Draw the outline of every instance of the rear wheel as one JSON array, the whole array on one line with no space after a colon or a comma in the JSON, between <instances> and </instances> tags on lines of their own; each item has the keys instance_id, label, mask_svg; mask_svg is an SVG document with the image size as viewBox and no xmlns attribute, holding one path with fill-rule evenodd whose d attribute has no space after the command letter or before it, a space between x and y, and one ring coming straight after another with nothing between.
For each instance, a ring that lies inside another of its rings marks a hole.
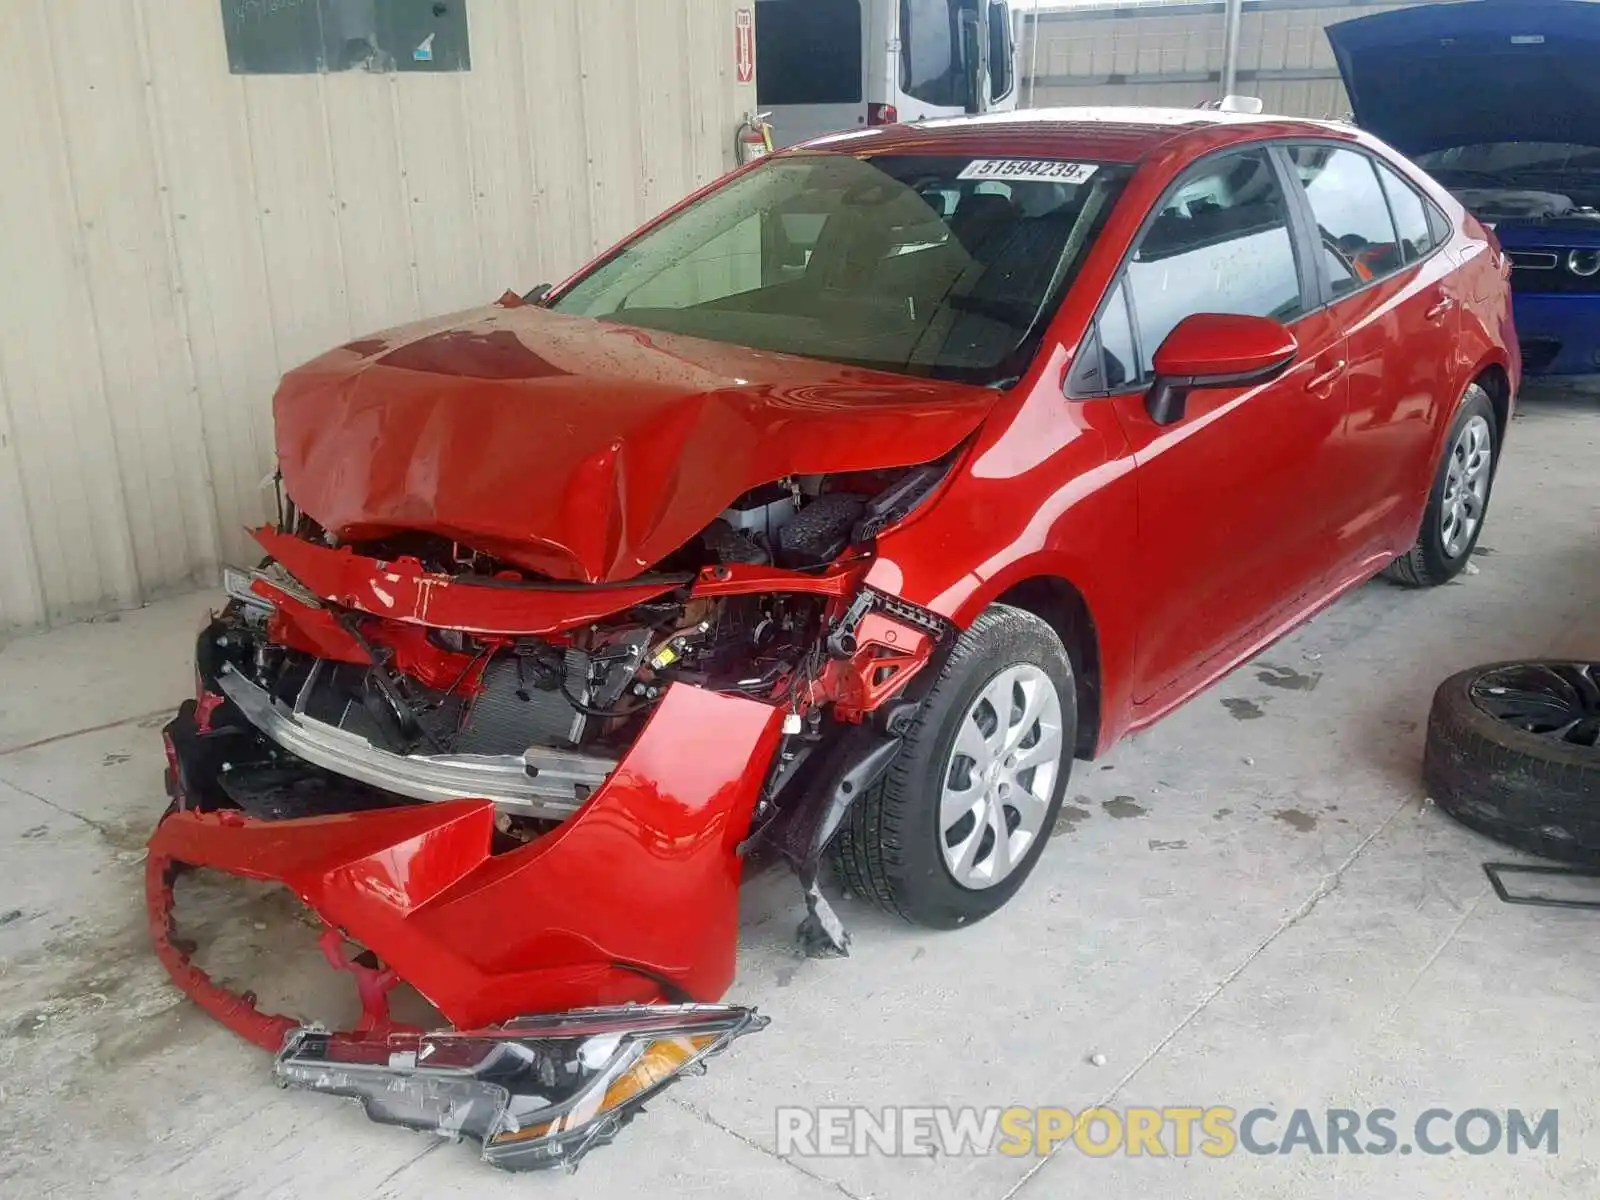
<instances>
[{"instance_id":1,"label":"rear wheel","mask_svg":"<svg viewBox=\"0 0 1600 1200\"><path fill-rule=\"evenodd\" d=\"M1043 852L1067 786L1077 735L1076 695L1071 662L1057 635L1046 622L1022 610L995 605L959 638L889 772L853 809L834 846L835 866L848 888L912 922L934 928L956 928L997 912L1019 889Z\"/></svg>"},{"instance_id":2,"label":"rear wheel","mask_svg":"<svg viewBox=\"0 0 1600 1200\"><path fill-rule=\"evenodd\" d=\"M1390 565L1384 572L1385 577L1403 586L1418 588L1438 586L1456 578L1465 568L1481 534L1490 498L1497 459L1500 433L1491 399L1476 383L1469 388L1447 438L1445 455L1438 466L1421 531L1413 548Z\"/></svg>"}]
</instances>

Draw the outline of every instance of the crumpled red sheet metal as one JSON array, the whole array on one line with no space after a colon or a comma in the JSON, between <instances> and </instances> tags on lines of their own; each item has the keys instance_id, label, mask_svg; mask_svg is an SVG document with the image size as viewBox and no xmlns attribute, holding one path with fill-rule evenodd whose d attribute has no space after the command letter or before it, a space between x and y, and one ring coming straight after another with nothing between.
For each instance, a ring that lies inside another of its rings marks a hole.
<instances>
[{"instance_id":1,"label":"crumpled red sheet metal","mask_svg":"<svg viewBox=\"0 0 1600 1200\"><path fill-rule=\"evenodd\" d=\"M335 550L264 526L252 534L269 555L320 599L379 617L418 626L509 637L552 635L579 627L668 593L683 582L669 578L614 586L557 587L501 580L460 580L427 571L417 559L404 558L389 563L356 554L348 547ZM258 582L254 588L272 600L280 612L296 614L294 639L275 629L277 639L319 656L349 660L335 648L338 638L350 639L330 615L315 609L309 612L269 584ZM318 631L329 625L333 631L323 637Z\"/></svg>"},{"instance_id":2,"label":"crumpled red sheet metal","mask_svg":"<svg viewBox=\"0 0 1600 1200\"><path fill-rule=\"evenodd\" d=\"M256 821L237 813L176 812L161 822L150 842L146 884L150 927L160 957L177 984L220 1021L255 1043L276 1050L297 1021L256 1011L253 998L226 992L194 967L172 933L172 880L181 864L285 884L331 927L371 951L459 1028L490 1026L516 1017L597 1005L720 998L733 979L737 940L738 844L745 834L781 730L782 709L675 684L626 758L577 814L545 836L510 853L492 854L495 810L487 801L464 800L300 820Z\"/></svg>"},{"instance_id":3,"label":"crumpled red sheet metal","mask_svg":"<svg viewBox=\"0 0 1600 1200\"><path fill-rule=\"evenodd\" d=\"M594 583L632 579L690 541L742 493L786 476L897 468L933 461L952 449L981 424L998 395L989 389L906 377L556 314L535 306L482 309L449 323L431 322L341 347L286 376L274 400L279 460L287 492L302 510L346 542L406 531L439 535L553 579Z\"/></svg>"}]
</instances>

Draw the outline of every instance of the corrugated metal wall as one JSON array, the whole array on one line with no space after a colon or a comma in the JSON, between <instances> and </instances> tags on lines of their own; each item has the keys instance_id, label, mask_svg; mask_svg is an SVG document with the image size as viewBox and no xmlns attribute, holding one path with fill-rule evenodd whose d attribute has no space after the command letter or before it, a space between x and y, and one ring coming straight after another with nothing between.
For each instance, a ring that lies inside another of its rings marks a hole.
<instances>
[{"instance_id":1,"label":"corrugated metal wall","mask_svg":"<svg viewBox=\"0 0 1600 1200\"><path fill-rule=\"evenodd\" d=\"M1137 104L1191 107L1219 97L1224 54L1224 20L1222 3L1198 3L1157 7L1047 12L1041 17L1035 106ZM1340 118L1348 114L1349 104L1324 31L1327 25L1359 16L1413 5L1359 0L1313 4L1298 0L1269 0L1245 8L1242 29L1239 91L1262 97L1269 112L1320 118ZM1032 61L1031 30L1025 23L1022 44L1025 65Z\"/></svg>"},{"instance_id":2,"label":"corrugated metal wall","mask_svg":"<svg viewBox=\"0 0 1600 1200\"><path fill-rule=\"evenodd\" d=\"M736 78L734 12L751 0L469 0L472 71L463 74L230 76L218 0L5 0L0 53L0 277L0 629L36 626L142 601L211 578L217 562L248 553L242 530L268 514L260 482L273 462L269 399L281 372L359 333L473 305L562 276L602 247L732 165L734 132L756 96Z\"/></svg>"}]
</instances>

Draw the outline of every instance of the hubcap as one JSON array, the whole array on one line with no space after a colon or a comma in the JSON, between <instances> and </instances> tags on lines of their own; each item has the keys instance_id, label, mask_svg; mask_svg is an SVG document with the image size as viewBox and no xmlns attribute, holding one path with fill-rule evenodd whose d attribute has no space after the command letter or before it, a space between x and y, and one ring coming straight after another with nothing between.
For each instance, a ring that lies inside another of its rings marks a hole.
<instances>
[{"instance_id":1,"label":"hubcap","mask_svg":"<svg viewBox=\"0 0 1600 1200\"><path fill-rule=\"evenodd\" d=\"M1471 545L1482 522L1487 505L1493 458L1493 435L1488 421L1483 416L1474 416L1462 430L1451 450L1441 510L1441 538L1445 555L1452 560L1461 557Z\"/></svg>"},{"instance_id":2,"label":"hubcap","mask_svg":"<svg viewBox=\"0 0 1600 1200\"><path fill-rule=\"evenodd\" d=\"M1039 836L1058 778L1063 753L1062 706L1055 685L1040 667L1023 663L1001 671L982 690L962 717L944 775L938 824L940 844L946 865L956 883L976 891L995 886L1011 875Z\"/></svg>"},{"instance_id":3,"label":"hubcap","mask_svg":"<svg viewBox=\"0 0 1600 1200\"><path fill-rule=\"evenodd\" d=\"M1477 707L1498 720L1529 733L1580 746L1596 747L1600 740L1600 664L1532 663L1490 670L1472 682L1470 693Z\"/></svg>"}]
</instances>

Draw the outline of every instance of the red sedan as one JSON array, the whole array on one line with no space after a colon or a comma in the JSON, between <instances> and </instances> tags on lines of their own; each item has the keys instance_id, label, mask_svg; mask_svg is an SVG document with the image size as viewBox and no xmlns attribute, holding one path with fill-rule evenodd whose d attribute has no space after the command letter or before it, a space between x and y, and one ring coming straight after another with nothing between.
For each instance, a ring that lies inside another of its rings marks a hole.
<instances>
[{"instance_id":1,"label":"red sedan","mask_svg":"<svg viewBox=\"0 0 1600 1200\"><path fill-rule=\"evenodd\" d=\"M719 999L732 980L741 860L762 850L792 861L805 889L809 947L842 952L848 941L817 883L827 853L851 889L918 923L950 929L991 915L1021 887L1043 852L1075 760L1102 754L1372 575L1435 586L1462 571L1480 534L1519 379L1506 261L1493 237L1447 193L1383 145L1347 126L1204 112L1103 110L1010 115L845 134L769 158L706 189L553 290L347 344L287 376L276 398L281 519L257 533L267 564L229 574L230 604L199 640L199 692L167 730L173 808L153 836L149 872L152 931L173 976L224 1021L276 1050L284 1080L365 1098L379 1120L445 1128L425 1061L483 1070L509 1039L527 1056L527 1077L497 1075L493 1118L460 1126L504 1166L569 1161L684 1068L757 1023L745 1010L670 1007ZM202 976L172 932L172 885L187 864L285 882L329 924L329 959L358 978L366 1014L360 1029L335 1038L259 1012ZM414 984L462 1034L421 1035L393 1023L383 997L398 978ZM652 1006L561 1017L578 1006Z\"/></svg>"}]
</instances>

